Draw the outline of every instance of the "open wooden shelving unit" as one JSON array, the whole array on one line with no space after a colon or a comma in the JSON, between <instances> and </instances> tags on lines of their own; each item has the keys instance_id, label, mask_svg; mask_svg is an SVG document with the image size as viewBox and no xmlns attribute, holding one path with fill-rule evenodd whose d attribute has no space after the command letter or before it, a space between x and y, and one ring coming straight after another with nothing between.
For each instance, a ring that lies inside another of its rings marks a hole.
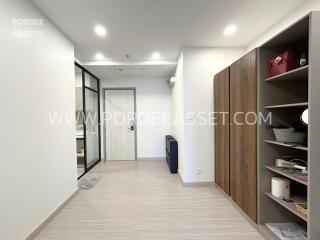
<instances>
[{"instance_id":1,"label":"open wooden shelving unit","mask_svg":"<svg viewBox=\"0 0 320 240\"><path fill-rule=\"evenodd\" d=\"M273 232L266 227L266 223L281 223L294 222L306 229L308 233L308 240L320 240L320 212L319 208L320 198L319 184L320 180L320 148L319 144L320 132L319 122L320 118L320 69L320 34L319 30L320 24L320 12L313 12L295 23L267 42L259 48L258 59L259 68L258 75L258 110L264 117L272 113L272 123L280 123L303 129L303 125L300 120L300 116L305 109L309 108L309 124L305 129L308 133L308 145L290 144L276 141L272 130L267 128L268 123L263 123L258 126L258 228L266 239L280 239ZM276 76L270 77L268 67L268 60L291 48L298 48L308 54L308 65L300 67L289 72ZM293 156L307 161L309 170L308 182L297 178L297 173L275 167L275 159L283 156ZM271 178L279 176L289 179L291 184L291 193L293 202L287 202L271 195ZM309 215L305 215L296 210L295 203L307 202Z\"/></svg>"}]
</instances>

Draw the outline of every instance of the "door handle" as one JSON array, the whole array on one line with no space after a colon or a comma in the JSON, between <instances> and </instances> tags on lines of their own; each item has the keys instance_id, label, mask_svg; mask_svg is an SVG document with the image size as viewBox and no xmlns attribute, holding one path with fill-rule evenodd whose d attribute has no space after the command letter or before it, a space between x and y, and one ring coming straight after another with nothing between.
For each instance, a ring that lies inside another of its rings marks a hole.
<instances>
[{"instance_id":1,"label":"door handle","mask_svg":"<svg viewBox=\"0 0 320 240\"><path fill-rule=\"evenodd\" d=\"M132 131L134 131L134 123L135 125L134 121L130 121L130 127L128 129Z\"/></svg>"}]
</instances>

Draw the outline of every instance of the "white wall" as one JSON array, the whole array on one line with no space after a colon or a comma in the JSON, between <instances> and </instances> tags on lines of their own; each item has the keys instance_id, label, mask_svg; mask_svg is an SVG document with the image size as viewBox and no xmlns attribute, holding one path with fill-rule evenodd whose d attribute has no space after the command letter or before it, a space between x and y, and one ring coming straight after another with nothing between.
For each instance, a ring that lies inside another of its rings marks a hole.
<instances>
[{"instance_id":1,"label":"white wall","mask_svg":"<svg viewBox=\"0 0 320 240\"><path fill-rule=\"evenodd\" d=\"M171 94L172 116L172 136L177 140L178 144L178 172L183 179L184 173L184 123L183 125L184 119L184 99L183 76L183 50L179 56L176 70L175 74L176 82L173 88L171 88Z\"/></svg>"},{"instance_id":2,"label":"white wall","mask_svg":"<svg viewBox=\"0 0 320 240\"><path fill-rule=\"evenodd\" d=\"M320 11L320 1L318 0L310 0L303 4L304 5L298 7L297 9L287 16L281 21L267 31L261 36L257 39L254 40L247 48L247 52L248 52L255 48L260 46L267 41L273 37L292 24L308 14L309 12L314 11Z\"/></svg>"},{"instance_id":3,"label":"white wall","mask_svg":"<svg viewBox=\"0 0 320 240\"><path fill-rule=\"evenodd\" d=\"M206 113L214 111L213 81L214 75L228 66L244 54L244 49L216 48L184 48L184 70L183 74L184 86L184 109L185 113L193 112L197 113L201 112ZM195 117L191 113L186 119L184 141L185 148L184 159L185 170L184 171L184 182L209 182L214 181L214 128L211 124L206 124L202 126L198 124L194 125L188 124L193 121ZM195 170L198 168L202 169L202 174L198 175Z\"/></svg>"},{"instance_id":4,"label":"white wall","mask_svg":"<svg viewBox=\"0 0 320 240\"><path fill-rule=\"evenodd\" d=\"M142 119L137 119L137 152L138 158L165 158L165 135L171 134L171 122L169 119L168 124L163 123L160 121L156 121L154 126L148 121L147 121L145 113L149 115L153 112L166 113L171 113L170 90L167 83L168 79L118 79L112 80L106 79L101 81L101 88L136 88L136 104L138 116L142 113ZM160 114L156 114L157 119ZM102 144L102 150L105 148Z\"/></svg>"},{"instance_id":5,"label":"white wall","mask_svg":"<svg viewBox=\"0 0 320 240\"><path fill-rule=\"evenodd\" d=\"M201 125L191 123L196 120L196 115L192 114L202 112L206 115L213 111L213 81L214 75L222 70L244 54L245 49L233 48L184 48L179 60L176 74L177 78L177 82L172 92L172 100L173 112L178 111L177 116L184 115L185 123L173 124L173 135L178 139L180 148L179 155L179 172L182 178L185 183L192 182L210 182L214 181L214 139L213 126L209 124ZM202 170L202 174L197 174L197 168Z\"/></svg>"},{"instance_id":6,"label":"white wall","mask_svg":"<svg viewBox=\"0 0 320 240\"><path fill-rule=\"evenodd\" d=\"M0 11L0 38L1 48L0 61L1 71L0 90L1 119L0 130L1 134L0 147L1 156L0 165L0 224L0 239L13 240L21 240L76 190L77 186L75 131L75 124L50 125L48 111L62 111L74 113L75 105L75 85L73 61L74 57L73 45L49 22L45 21L43 26L18 26L13 23L14 18L44 18L26 1L12 0L2 1ZM14 30L43 31L32 36L36 32L17 32L14 36ZM26 35L18 37L21 33Z\"/></svg>"}]
</instances>

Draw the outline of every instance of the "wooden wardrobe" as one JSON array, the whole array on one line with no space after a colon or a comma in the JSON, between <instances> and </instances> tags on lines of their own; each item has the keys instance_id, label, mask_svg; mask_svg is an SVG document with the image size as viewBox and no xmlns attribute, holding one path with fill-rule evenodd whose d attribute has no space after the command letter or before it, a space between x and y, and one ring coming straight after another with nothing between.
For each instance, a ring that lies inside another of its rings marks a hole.
<instances>
[{"instance_id":1,"label":"wooden wardrobe","mask_svg":"<svg viewBox=\"0 0 320 240\"><path fill-rule=\"evenodd\" d=\"M257 127L255 121L257 110L257 52L255 49L231 65L230 68L224 70L215 76L214 84L215 102L215 109L217 116L217 124L215 127L215 150L216 182L247 215L251 218L253 222L257 223ZM229 112L228 124L221 124L220 110Z\"/></svg>"},{"instance_id":2,"label":"wooden wardrobe","mask_svg":"<svg viewBox=\"0 0 320 240\"><path fill-rule=\"evenodd\" d=\"M229 113L230 101L230 93L229 89L230 83L230 69L229 67L224 70L215 76L214 81L215 112L217 113L216 118L216 122L214 134L215 134L215 182L226 194L230 195L230 180L229 145L229 115L223 113Z\"/></svg>"}]
</instances>

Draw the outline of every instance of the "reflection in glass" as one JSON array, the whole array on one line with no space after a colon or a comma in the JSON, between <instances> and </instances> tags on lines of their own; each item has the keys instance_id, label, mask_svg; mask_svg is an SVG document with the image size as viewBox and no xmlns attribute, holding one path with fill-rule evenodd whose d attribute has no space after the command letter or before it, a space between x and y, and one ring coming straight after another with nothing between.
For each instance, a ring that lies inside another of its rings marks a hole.
<instances>
[{"instance_id":1,"label":"reflection in glass","mask_svg":"<svg viewBox=\"0 0 320 240\"><path fill-rule=\"evenodd\" d=\"M85 72L85 86L90 88L96 91L98 90L98 84L96 79L89 74Z\"/></svg>"}]
</instances>

